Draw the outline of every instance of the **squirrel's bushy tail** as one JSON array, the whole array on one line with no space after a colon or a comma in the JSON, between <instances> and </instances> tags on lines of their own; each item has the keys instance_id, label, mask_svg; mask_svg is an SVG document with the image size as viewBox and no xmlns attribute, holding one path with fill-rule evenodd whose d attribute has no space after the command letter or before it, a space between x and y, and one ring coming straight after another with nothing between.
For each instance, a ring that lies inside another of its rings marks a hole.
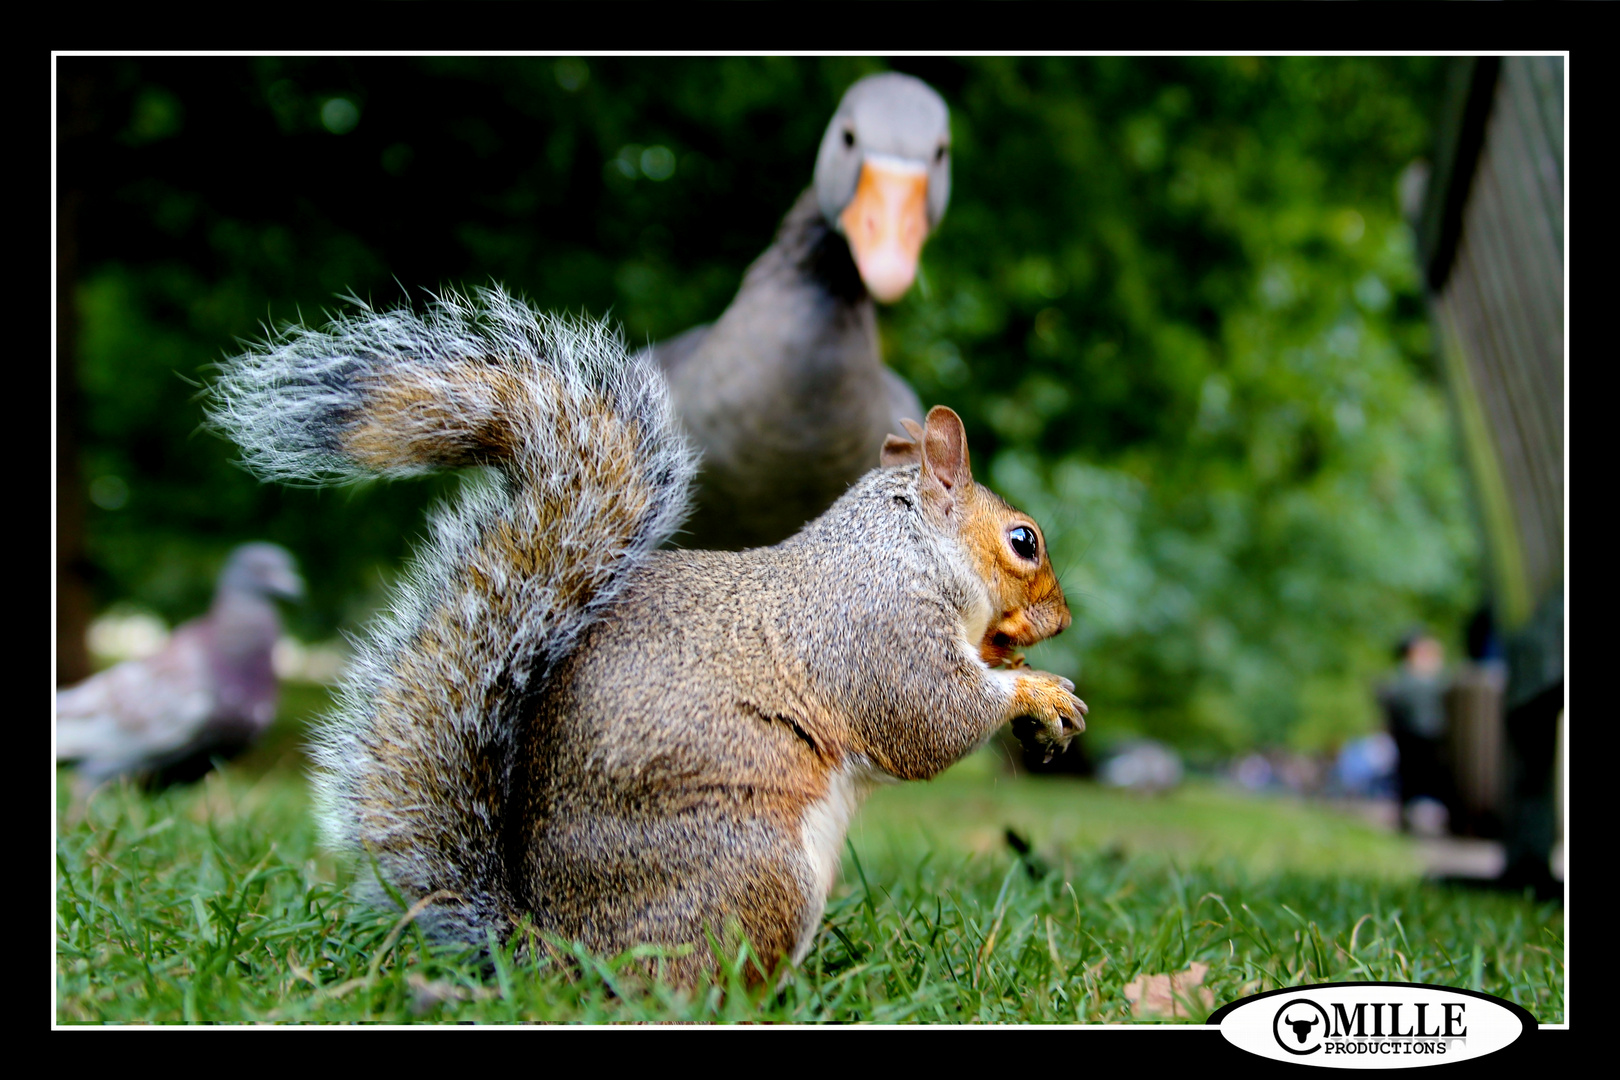
<instances>
[{"instance_id":1,"label":"squirrel's bushy tail","mask_svg":"<svg viewBox=\"0 0 1620 1080\"><path fill-rule=\"evenodd\" d=\"M316 792L328 842L367 854L408 903L439 892L424 919L439 934L484 944L488 928L504 940L515 914L502 837L514 736L540 685L602 608L612 601L627 569L679 527L695 464L654 363L628 356L620 339L601 324L547 316L494 288L438 296L425 315L365 308L320 330L292 326L256 350L228 361L211 389L209 420L243 446L247 467L266 479L322 484L476 464L496 467L499 481L469 484L455 502L436 512L430 537L382 614L359 639L335 709L316 746Z\"/></svg>"}]
</instances>

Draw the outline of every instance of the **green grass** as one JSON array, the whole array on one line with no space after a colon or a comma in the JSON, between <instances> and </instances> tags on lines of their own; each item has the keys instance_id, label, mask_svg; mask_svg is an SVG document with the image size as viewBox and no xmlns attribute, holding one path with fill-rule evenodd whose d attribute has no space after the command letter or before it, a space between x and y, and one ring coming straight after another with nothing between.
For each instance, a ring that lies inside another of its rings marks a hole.
<instances>
[{"instance_id":1,"label":"green grass","mask_svg":"<svg viewBox=\"0 0 1620 1080\"><path fill-rule=\"evenodd\" d=\"M1447 890L1422 882L1403 842L1358 821L1301 803L1247 799L1198 783L1167 796L1145 799L1062 778L1009 780L983 755L932 783L881 788L858 816L816 947L778 989L747 989L739 976L746 958L722 957L723 976L701 992L682 994L632 977L636 957L518 960L503 952L487 974L472 958L428 946L412 924L348 902L339 870L318 847L308 808L297 724L286 724L250 757L192 787L149 795L124 784L105 787L80 811L69 806L69 771L59 773L57 864L57 1018L60 1023L652 1021L1114 1023L1132 1020L1124 986L1141 975L1179 971L1202 961L1217 1005L1247 992L1303 983L1368 979L1433 982L1482 990L1521 1003L1546 1024L1563 1021L1564 931L1561 909L1519 898ZM288 715L304 715L320 706L321 692L300 687L288 697ZM1024 856L1009 845L1009 827L1030 843Z\"/></svg>"}]
</instances>

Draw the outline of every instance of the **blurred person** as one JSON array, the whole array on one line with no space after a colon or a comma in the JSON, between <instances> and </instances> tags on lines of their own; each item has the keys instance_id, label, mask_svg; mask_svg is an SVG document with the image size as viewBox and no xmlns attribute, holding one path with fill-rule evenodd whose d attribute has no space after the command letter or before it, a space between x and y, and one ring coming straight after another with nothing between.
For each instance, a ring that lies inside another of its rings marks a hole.
<instances>
[{"instance_id":1,"label":"blurred person","mask_svg":"<svg viewBox=\"0 0 1620 1080\"><path fill-rule=\"evenodd\" d=\"M1388 731L1379 731L1344 743L1334 763L1334 782L1343 794L1365 798L1392 798L1396 796L1396 767L1398 752L1394 739Z\"/></svg>"},{"instance_id":2,"label":"blurred person","mask_svg":"<svg viewBox=\"0 0 1620 1080\"><path fill-rule=\"evenodd\" d=\"M1424 630L1414 630L1405 635L1397 646L1396 657L1401 665L1395 674L1378 688L1378 697L1397 751L1396 780L1402 830L1430 834L1444 831L1444 808L1450 804L1450 777L1445 752L1447 728L1444 701L1447 684L1444 674L1444 650L1440 642Z\"/></svg>"}]
</instances>

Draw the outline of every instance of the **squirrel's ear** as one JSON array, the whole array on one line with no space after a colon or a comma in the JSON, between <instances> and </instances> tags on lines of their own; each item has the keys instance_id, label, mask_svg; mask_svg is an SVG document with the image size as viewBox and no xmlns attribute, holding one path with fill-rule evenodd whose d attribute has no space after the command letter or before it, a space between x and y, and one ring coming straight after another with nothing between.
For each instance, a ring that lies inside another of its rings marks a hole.
<instances>
[{"instance_id":1,"label":"squirrel's ear","mask_svg":"<svg viewBox=\"0 0 1620 1080\"><path fill-rule=\"evenodd\" d=\"M920 448L916 442L904 439L891 433L886 438L880 453L880 463L882 467L887 468L917 463L920 459Z\"/></svg>"},{"instance_id":2,"label":"squirrel's ear","mask_svg":"<svg viewBox=\"0 0 1620 1080\"><path fill-rule=\"evenodd\" d=\"M919 463L921 459L921 445L924 433L922 426L913 420L907 418L900 421L911 437L908 439L892 434L887 436L880 453L880 465L885 468Z\"/></svg>"},{"instance_id":3,"label":"squirrel's ear","mask_svg":"<svg viewBox=\"0 0 1620 1080\"><path fill-rule=\"evenodd\" d=\"M945 406L936 406L929 411L922 440L922 467L918 491L926 503L933 504L940 513L948 516L972 482L965 429L958 415Z\"/></svg>"},{"instance_id":4,"label":"squirrel's ear","mask_svg":"<svg viewBox=\"0 0 1620 1080\"><path fill-rule=\"evenodd\" d=\"M964 426L959 416L946 406L936 406L929 410L922 442L924 458L931 469L948 488L971 483L970 461Z\"/></svg>"}]
</instances>

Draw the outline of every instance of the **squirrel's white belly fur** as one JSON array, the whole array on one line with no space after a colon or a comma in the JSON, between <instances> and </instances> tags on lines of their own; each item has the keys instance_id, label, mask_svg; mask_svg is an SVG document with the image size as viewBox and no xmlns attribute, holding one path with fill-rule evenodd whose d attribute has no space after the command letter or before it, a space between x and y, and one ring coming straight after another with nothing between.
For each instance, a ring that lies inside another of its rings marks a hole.
<instances>
[{"instance_id":1,"label":"squirrel's white belly fur","mask_svg":"<svg viewBox=\"0 0 1620 1080\"><path fill-rule=\"evenodd\" d=\"M806 906L804 922L792 955L792 963L799 964L808 953L818 931L827 900L838 874L841 852L851 819L867 795L877 784L895 779L876 767L865 756L853 754L846 757L831 774L827 794L806 808L800 823L800 835L805 855L811 866L814 886Z\"/></svg>"}]
</instances>

